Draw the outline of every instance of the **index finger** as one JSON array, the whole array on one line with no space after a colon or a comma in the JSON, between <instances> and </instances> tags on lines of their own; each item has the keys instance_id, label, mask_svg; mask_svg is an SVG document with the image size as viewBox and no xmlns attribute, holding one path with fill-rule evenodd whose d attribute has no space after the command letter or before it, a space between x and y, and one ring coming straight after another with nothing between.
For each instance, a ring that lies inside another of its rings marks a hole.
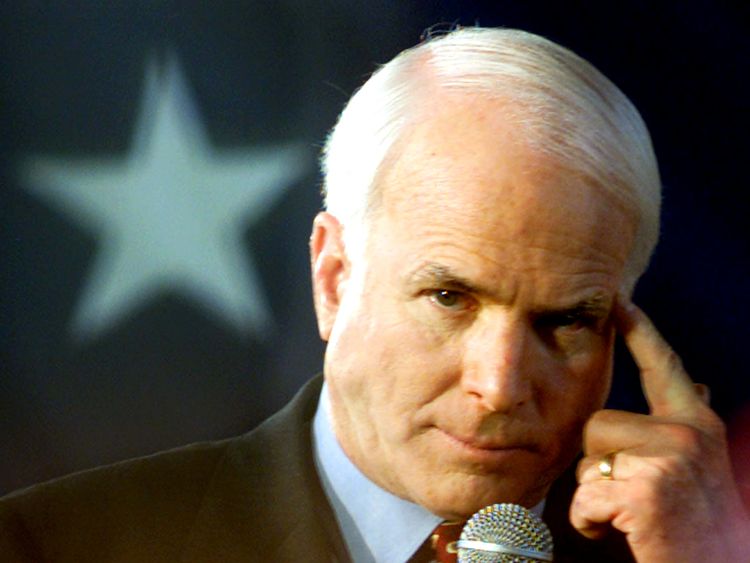
<instances>
[{"instance_id":1,"label":"index finger","mask_svg":"<svg viewBox=\"0 0 750 563\"><path fill-rule=\"evenodd\" d=\"M615 322L640 370L643 391L653 415L667 415L683 412L690 412L702 401L695 391L694 384L684 369L679 357L661 335L645 313L626 298L619 296L615 308Z\"/></svg>"}]
</instances>

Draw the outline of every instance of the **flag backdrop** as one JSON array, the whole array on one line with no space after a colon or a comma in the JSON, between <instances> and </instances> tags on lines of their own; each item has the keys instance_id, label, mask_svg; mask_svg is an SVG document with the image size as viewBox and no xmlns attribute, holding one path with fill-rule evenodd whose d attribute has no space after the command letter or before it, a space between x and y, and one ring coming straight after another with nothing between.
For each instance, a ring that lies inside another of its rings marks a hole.
<instances>
[{"instance_id":1,"label":"flag backdrop","mask_svg":"<svg viewBox=\"0 0 750 563\"><path fill-rule=\"evenodd\" d=\"M0 392L0 493L61 474L194 441L245 432L281 406L305 380L320 369L323 347L317 338L311 301L306 247L311 221L320 206L317 158L324 135L353 91L375 67L418 40L431 24L496 25L526 28L565 44L593 62L634 100L651 128L665 183L664 234L654 263L638 291L639 300L680 353L693 377L712 385L714 405L728 421L738 416L750 395L745 355L749 319L746 179L748 94L747 37L739 14L722 1L596 3L550 2L430 2L386 0L288 0L233 2L38 2L15 0L0 6L0 158L2 249ZM619 352L613 405L643 409L636 375L625 353Z\"/></svg>"}]
</instances>

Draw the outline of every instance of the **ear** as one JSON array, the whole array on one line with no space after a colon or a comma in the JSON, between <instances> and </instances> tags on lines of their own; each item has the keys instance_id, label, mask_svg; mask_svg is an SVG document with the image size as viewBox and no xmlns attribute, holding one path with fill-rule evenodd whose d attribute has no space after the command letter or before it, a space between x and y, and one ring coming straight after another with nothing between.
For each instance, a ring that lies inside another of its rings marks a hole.
<instances>
[{"instance_id":1,"label":"ear","mask_svg":"<svg viewBox=\"0 0 750 563\"><path fill-rule=\"evenodd\" d=\"M349 276L350 268L342 238L342 227L338 220L328 212L321 212L316 217L313 223L313 228L310 240L312 283L314 301L320 337L324 340L328 340L344 293L345 283Z\"/></svg>"}]
</instances>

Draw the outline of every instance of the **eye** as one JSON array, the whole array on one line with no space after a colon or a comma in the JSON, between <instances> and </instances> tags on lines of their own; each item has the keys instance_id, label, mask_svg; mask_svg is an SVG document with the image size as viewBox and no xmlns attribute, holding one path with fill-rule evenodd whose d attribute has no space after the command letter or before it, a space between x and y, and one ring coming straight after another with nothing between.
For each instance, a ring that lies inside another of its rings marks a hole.
<instances>
[{"instance_id":1,"label":"eye","mask_svg":"<svg viewBox=\"0 0 750 563\"><path fill-rule=\"evenodd\" d=\"M551 319L552 323L550 323L554 326L562 328L579 328L585 324L585 319L584 319L578 315L572 314L559 314L561 315L556 315Z\"/></svg>"},{"instance_id":2,"label":"eye","mask_svg":"<svg viewBox=\"0 0 750 563\"><path fill-rule=\"evenodd\" d=\"M590 319L587 318L575 313L561 313L557 314L553 314L545 315L537 320L537 324L540 328L548 330L564 329L570 331L574 331L578 329L586 327L590 324Z\"/></svg>"},{"instance_id":3,"label":"eye","mask_svg":"<svg viewBox=\"0 0 750 563\"><path fill-rule=\"evenodd\" d=\"M606 318L599 315L594 315L579 311L562 312L546 314L537 318L535 324L540 332L552 334L567 335L571 336L579 333L585 330L598 332L603 328Z\"/></svg>"},{"instance_id":4,"label":"eye","mask_svg":"<svg viewBox=\"0 0 750 563\"><path fill-rule=\"evenodd\" d=\"M436 303L444 307L451 308L455 307L459 300L459 296L457 292L446 290L441 290L436 292L433 297Z\"/></svg>"},{"instance_id":5,"label":"eye","mask_svg":"<svg viewBox=\"0 0 750 563\"><path fill-rule=\"evenodd\" d=\"M434 303L443 308L457 310L470 308L471 306L470 298L464 293L459 291L442 289L438 290L434 290L430 295L430 298Z\"/></svg>"}]
</instances>

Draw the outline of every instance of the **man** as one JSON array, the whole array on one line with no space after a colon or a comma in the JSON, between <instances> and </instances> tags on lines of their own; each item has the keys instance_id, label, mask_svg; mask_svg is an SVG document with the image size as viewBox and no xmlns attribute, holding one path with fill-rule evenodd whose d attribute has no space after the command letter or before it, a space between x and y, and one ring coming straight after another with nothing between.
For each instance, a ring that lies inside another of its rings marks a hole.
<instances>
[{"instance_id":1,"label":"man","mask_svg":"<svg viewBox=\"0 0 750 563\"><path fill-rule=\"evenodd\" d=\"M324 366L325 385L314 379L289 406L249 435L224 442L198 445L73 476L6 497L0 504L0 553L12 561L346 561L404 561L421 558L433 529L444 520L464 520L487 504L515 502L544 515L556 538L556 561L747 561L748 521L731 475L722 424L649 321L629 300L634 286L647 264L658 234L659 178L648 134L637 111L616 87L581 58L541 37L513 30L462 29L407 50L376 73L350 101L329 138L324 157L326 209L315 218L311 240L313 292L321 337L328 342ZM609 390L615 332L622 333L640 368L651 415L601 410ZM575 487L567 478L583 447Z\"/></svg>"}]
</instances>

